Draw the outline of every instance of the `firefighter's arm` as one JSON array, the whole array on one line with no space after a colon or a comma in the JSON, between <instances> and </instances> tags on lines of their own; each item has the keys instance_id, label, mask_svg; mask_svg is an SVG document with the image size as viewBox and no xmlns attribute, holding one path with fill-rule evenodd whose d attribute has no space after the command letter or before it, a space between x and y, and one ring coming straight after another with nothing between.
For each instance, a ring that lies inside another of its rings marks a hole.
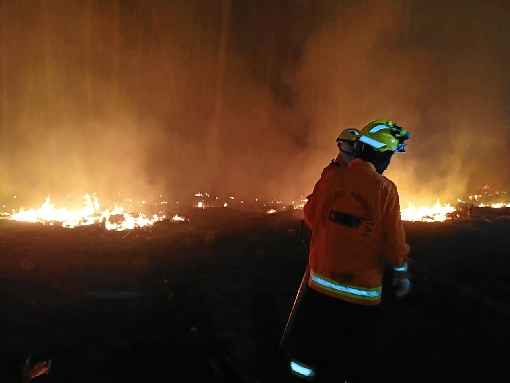
<instances>
[{"instance_id":1,"label":"firefighter's arm","mask_svg":"<svg viewBox=\"0 0 510 383\"><path fill-rule=\"evenodd\" d=\"M315 209L315 204L313 200L313 194L307 197L307 201L304 207L304 221L308 228L311 229L312 227L313 216L314 214L313 213Z\"/></svg>"},{"instance_id":2,"label":"firefighter's arm","mask_svg":"<svg viewBox=\"0 0 510 383\"><path fill-rule=\"evenodd\" d=\"M394 184L390 183L384 194L383 212L382 223L383 221L384 242L385 246L384 251L385 260L392 265L397 272L407 272L407 261L410 249L406 241L405 231L401 220L399 198L397 190Z\"/></svg>"},{"instance_id":3,"label":"firefighter's arm","mask_svg":"<svg viewBox=\"0 0 510 383\"><path fill-rule=\"evenodd\" d=\"M406 297L410 293L412 285L408 268L407 261L410 249L406 241L405 231L401 220L400 211L400 207L398 193L394 184L390 183L390 187L388 189L388 193L385 197L386 204L385 205L383 220L385 241L385 255L386 261L390 263L393 267L393 273L392 284L395 296L399 299Z\"/></svg>"},{"instance_id":4,"label":"firefighter's arm","mask_svg":"<svg viewBox=\"0 0 510 383\"><path fill-rule=\"evenodd\" d=\"M315 222L315 219L317 208L318 192L322 178L315 184L313 191L310 195L306 197L307 201L304 207L304 220L309 229L311 230L313 226L313 222Z\"/></svg>"}]
</instances>

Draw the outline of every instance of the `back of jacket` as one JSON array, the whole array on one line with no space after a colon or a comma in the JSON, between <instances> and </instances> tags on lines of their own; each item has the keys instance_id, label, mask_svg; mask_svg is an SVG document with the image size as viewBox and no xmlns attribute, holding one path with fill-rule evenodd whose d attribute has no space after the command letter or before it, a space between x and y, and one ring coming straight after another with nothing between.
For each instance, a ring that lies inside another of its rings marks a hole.
<instances>
[{"instance_id":1,"label":"back of jacket","mask_svg":"<svg viewBox=\"0 0 510 383\"><path fill-rule=\"evenodd\" d=\"M367 304L376 304L380 302L380 294L385 260L395 266L402 264L407 258L409 251L400 217L400 209L397 189L391 181L377 173L371 163L356 159L347 164L342 162L333 162L325 168L304 209L305 221L312 231L309 261L311 276L309 286L325 294L356 303Z\"/></svg>"}]
</instances>

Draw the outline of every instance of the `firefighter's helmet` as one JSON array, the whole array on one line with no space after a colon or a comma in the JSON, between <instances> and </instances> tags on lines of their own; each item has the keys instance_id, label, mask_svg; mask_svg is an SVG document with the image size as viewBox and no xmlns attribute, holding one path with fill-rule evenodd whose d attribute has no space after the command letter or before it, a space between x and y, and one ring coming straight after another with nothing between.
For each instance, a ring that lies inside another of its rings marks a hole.
<instances>
[{"instance_id":1,"label":"firefighter's helmet","mask_svg":"<svg viewBox=\"0 0 510 383\"><path fill-rule=\"evenodd\" d=\"M336 141L338 145L342 142L348 142L352 143L356 142L359 138L361 134L359 130L351 128L347 128L349 129L344 129L339 135L336 140Z\"/></svg>"},{"instance_id":2,"label":"firefighter's helmet","mask_svg":"<svg viewBox=\"0 0 510 383\"><path fill-rule=\"evenodd\" d=\"M389 151L394 152L405 152L405 145L404 141L410 138L410 133L406 130L390 120L375 120L368 123L360 132L359 142L367 145L377 152L385 152Z\"/></svg>"}]
</instances>

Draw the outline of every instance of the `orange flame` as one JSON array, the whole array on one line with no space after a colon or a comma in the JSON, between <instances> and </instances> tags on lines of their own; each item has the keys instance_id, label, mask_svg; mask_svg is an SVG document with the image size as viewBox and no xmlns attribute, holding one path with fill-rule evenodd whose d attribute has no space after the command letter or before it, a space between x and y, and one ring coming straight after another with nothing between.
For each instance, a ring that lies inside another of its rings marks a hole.
<instances>
[{"instance_id":1,"label":"orange flame","mask_svg":"<svg viewBox=\"0 0 510 383\"><path fill-rule=\"evenodd\" d=\"M481 207L500 208L510 208L510 202L500 202L498 203L494 203L488 204L482 203L477 206Z\"/></svg>"},{"instance_id":2,"label":"orange flame","mask_svg":"<svg viewBox=\"0 0 510 383\"><path fill-rule=\"evenodd\" d=\"M456 211L455 207L449 204L442 204L438 200L435 205L427 206L418 206L411 204L406 208L401 210L401 218L403 221L424 222L444 222L449 218L448 215Z\"/></svg>"},{"instance_id":3,"label":"orange flame","mask_svg":"<svg viewBox=\"0 0 510 383\"><path fill-rule=\"evenodd\" d=\"M155 214L150 216L140 213L136 215L126 212L124 208L116 206L112 209L101 209L99 201L97 197L86 194L84 198L83 206L78 209L56 208L48 196L45 201L39 208L26 210L23 208L17 211L13 211L9 216L10 220L36 223L40 223L52 225L57 224L67 228L73 228L79 226L84 226L104 223L104 227L108 230L121 231L149 226L166 218L164 215L159 215Z\"/></svg>"}]
</instances>

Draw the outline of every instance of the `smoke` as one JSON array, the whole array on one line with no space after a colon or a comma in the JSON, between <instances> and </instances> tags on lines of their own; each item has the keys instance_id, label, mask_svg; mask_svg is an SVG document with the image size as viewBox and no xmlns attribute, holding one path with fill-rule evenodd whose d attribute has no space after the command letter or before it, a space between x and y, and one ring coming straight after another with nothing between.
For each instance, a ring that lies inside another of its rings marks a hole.
<instances>
[{"instance_id":1,"label":"smoke","mask_svg":"<svg viewBox=\"0 0 510 383\"><path fill-rule=\"evenodd\" d=\"M489 184L495 187L508 187L510 179L509 123L508 94L509 85L508 66L510 59L506 46L508 37L507 22L510 8L502 2L431 2L357 1L344 3L336 8L336 21L324 25L322 29L308 40L305 55L296 77L301 107L313 125L313 151L309 153L310 172L304 173L310 181L320 165L333 156L335 135L345 127L361 127L372 119L393 119L413 133L406 155L395 155L387 176L397 182L403 202L416 201L432 201L436 198L452 199L467 191Z\"/></svg>"},{"instance_id":2,"label":"smoke","mask_svg":"<svg viewBox=\"0 0 510 383\"><path fill-rule=\"evenodd\" d=\"M60 1L42 2L2 2L0 14L1 78L1 136L0 171L2 194L18 193L53 194L92 191L110 195L120 192L129 195L153 194L165 191L177 197L201 190L242 193L268 193L285 162L299 147L289 139L289 127L299 128L299 121L288 107L276 101L268 81L262 81L260 65L249 62L250 54L242 54L243 40L253 32L241 34L234 29L239 20L229 16L244 16L228 1L151 1Z\"/></svg>"},{"instance_id":3,"label":"smoke","mask_svg":"<svg viewBox=\"0 0 510 383\"><path fill-rule=\"evenodd\" d=\"M317 0L313 1L157 0L97 0L75 1L0 1L0 197L15 193L35 196L91 192L110 195L157 195L162 192L177 198L201 191L287 198L309 193L323 166L336 155L335 137L344 127L360 127L373 118L392 118L414 133L407 153L394 159L388 176L396 181L404 200L454 197L469 187L508 182L508 75L509 53L506 48L508 9L497 3L462 2L460 6L431 2L419 7L419 2Z\"/></svg>"}]
</instances>

